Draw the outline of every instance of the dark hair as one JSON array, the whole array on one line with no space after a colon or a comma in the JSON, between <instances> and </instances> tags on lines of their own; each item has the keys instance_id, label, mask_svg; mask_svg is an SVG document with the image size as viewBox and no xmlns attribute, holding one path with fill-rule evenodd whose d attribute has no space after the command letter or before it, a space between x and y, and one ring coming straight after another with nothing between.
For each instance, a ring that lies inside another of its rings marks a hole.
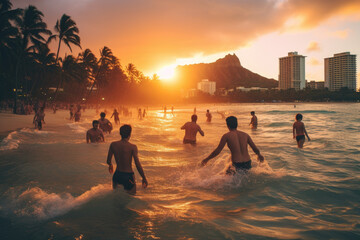
<instances>
[{"instance_id":1,"label":"dark hair","mask_svg":"<svg viewBox=\"0 0 360 240\"><path fill-rule=\"evenodd\" d=\"M207 109L207 112L209 112L209 109Z\"/></svg>"},{"instance_id":2,"label":"dark hair","mask_svg":"<svg viewBox=\"0 0 360 240\"><path fill-rule=\"evenodd\" d=\"M101 112L100 115L101 117L105 117L107 115L103 112Z\"/></svg>"},{"instance_id":3,"label":"dark hair","mask_svg":"<svg viewBox=\"0 0 360 240\"><path fill-rule=\"evenodd\" d=\"M97 124L99 124L99 121L98 120L94 120L92 123L92 125Z\"/></svg>"},{"instance_id":4,"label":"dark hair","mask_svg":"<svg viewBox=\"0 0 360 240\"><path fill-rule=\"evenodd\" d=\"M229 129L236 129L238 125L238 122L236 117L232 116L228 117L227 116L226 121L227 125Z\"/></svg>"},{"instance_id":5,"label":"dark hair","mask_svg":"<svg viewBox=\"0 0 360 240\"><path fill-rule=\"evenodd\" d=\"M130 125L126 125L126 124L120 127L120 134L122 138L122 139L127 138L131 135L132 127Z\"/></svg>"},{"instance_id":6,"label":"dark hair","mask_svg":"<svg viewBox=\"0 0 360 240\"><path fill-rule=\"evenodd\" d=\"M301 115L300 113L296 114L296 118L295 116L296 120L302 120L303 117L302 114Z\"/></svg>"},{"instance_id":7,"label":"dark hair","mask_svg":"<svg viewBox=\"0 0 360 240\"><path fill-rule=\"evenodd\" d=\"M191 120L194 122L198 121L197 120L197 114L196 116L195 114L191 116Z\"/></svg>"},{"instance_id":8,"label":"dark hair","mask_svg":"<svg viewBox=\"0 0 360 240\"><path fill-rule=\"evenodd\" d=\"M251 115L255 114L255 111L251 111Z\"/></svg>"}]
</instances>

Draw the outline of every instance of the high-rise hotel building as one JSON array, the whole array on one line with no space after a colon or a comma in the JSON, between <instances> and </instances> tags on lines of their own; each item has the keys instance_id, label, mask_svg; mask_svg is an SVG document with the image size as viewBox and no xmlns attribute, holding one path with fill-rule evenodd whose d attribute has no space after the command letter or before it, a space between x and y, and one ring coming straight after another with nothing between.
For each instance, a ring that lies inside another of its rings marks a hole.
<instances>
[{"instance_id":1,"label":"high-rise hotel building","mask_svg":"<svg viewBox=\"0 0 360 240\"><path fill-rule=\"evenodd\" d=\"M289 51L288 56L279 58L279 89L286 89L293 88L296 90L300 90L305 88L306 86L305 75L305 56L300 55L299 56L297 52L290 52Z\"/></svg>"},{"instance_id":2,"label":"high-rise hotel building","mask_svg":"<svg viewBox=\"0 0 360 240\"><path fill-rule=\"evenodd\" d=\"M356 55L353 55L348 52L344 52L342 53L334 54L334 57L324 58L325 78L325 87L332 91L337 91L344 87L351 89L356 91Z\"/></svg>"}]
</instances>

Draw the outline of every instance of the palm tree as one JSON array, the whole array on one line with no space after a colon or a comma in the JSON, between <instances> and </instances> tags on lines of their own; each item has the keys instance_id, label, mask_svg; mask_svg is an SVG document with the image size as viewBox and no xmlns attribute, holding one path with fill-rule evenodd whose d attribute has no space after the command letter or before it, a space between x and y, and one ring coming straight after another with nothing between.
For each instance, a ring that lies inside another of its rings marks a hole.
<instances>
[{"instance_id":1,"label":"palm tree","mask_svg":"<svg viewBox=\"0 0 360 240\"><path fill-rule=\"evenodd\" d=\"M99 65L97 72L95 75L94 81L92 85L88 94L89 97L96 83L98 87L106 81L106 75L109 71L111 69L118 65L119 65L119 61L113 54L110 48L109 48L105 46L100 51L100 58L98 63Z\"/></svg>"},{"instance_id":2,"label":"palm tree","mask_svg":"<svg viewBox=\"0 0 360 240\"><path fill-rule=\"evenodd\" d=\"M130 82L130 83L134 83L138 81L135 79L139 76L139 72L136 68L134 64L130 63L126 66L126 71L128 75Z\"/></svg>"},{"instance_id":3,"label":"palm tree","mask_svg":"<svg viewBox=\"0 0 360 240\"><path fill-rule=\"evenodd\" d=\"M17 56L13 53L16 51L13 51L14 45L19 34L19 30L12 23L17 20L18 20L22 11L21 9L11 9L12 7L10 0L1 0L0 3L0 90L0 96L4 97L11 92L10 90L14 88L12 80L14 76Z\"/></svg>"},{"instance_id":4,"label":"palm tree","mask_svg":"<svg viewBox=\"0 0 360 240\"><path fill-rule=\"evenodd\" d=\"M24 64L30 53L34 53L40 46L45 44L45 39L42 35L51 35L51 31L48 30L45 22L43 22L43 13L34 6L31 5L24 10L19 18L15 19L16 24L20 30L20 34L17 45L18 45L18 56L15 73L15 81L16 89L15 100L14 111L16 111L17 97L17 85L19 81L20 76L20 65L24 68Z\"/></svg>"},{"instance_id":5,"label":"palm tree","mask_svg":"<svg viewBox=\"0 0 360 240\"><path fill-rule=\"evenodd\" d=\"M60 20L57 20L56 24L54 29L57 34L51 36L48 41L49 42L54 39L59 38L58 48L57 51L56 58L56 62L58 61L61 44L62 41L66 44L72 53L72 49L70 44L73 44L77 46L81 49L79 33L79 29L76 25L75 21L73 21L69 15L63 14ZM54 94L54 100L55 100L58 90L61 87L62 81L61 77L58 83L58 85Z\"/></svg>"}]
</instances>

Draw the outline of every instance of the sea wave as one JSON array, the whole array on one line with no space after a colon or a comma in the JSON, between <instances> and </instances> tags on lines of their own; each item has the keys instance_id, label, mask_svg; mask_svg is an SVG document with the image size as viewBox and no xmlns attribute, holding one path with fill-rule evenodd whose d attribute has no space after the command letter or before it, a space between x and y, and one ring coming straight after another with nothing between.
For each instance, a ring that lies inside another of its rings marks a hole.
<instances>
[{"instance_id":1,"label":"sea wave","mask_svg":"<svg viewBox=\"0 0 360 240\"><path fill-rule=\"evenodd\" d=\"M14 131L10 133L9 133L7 137L2 140L0 144L0 151L4 151L9 150L16 149L18 148L21 141L18 139L16 139L16 135L18 134L18 131Z\"/></svg>"},{"instance_id":2,"label":"sea wave","mask_svg":"<svg viewBox=\"0 0 360 240\"><path fill-rule=\"evenodd\" d=\"M16 195L11 198L13 198L9 206L17 216L22 217L31 217L40 220L52 218L66 213L73 209L82 205L94 198L104 195L112 191L110 184L100 184L93 187L79 196L75 197L69 193L58 194L54 193L49 193L45 191L38 187L35 187L28 189L17 196Z\"/></svg>"}]
</instances>

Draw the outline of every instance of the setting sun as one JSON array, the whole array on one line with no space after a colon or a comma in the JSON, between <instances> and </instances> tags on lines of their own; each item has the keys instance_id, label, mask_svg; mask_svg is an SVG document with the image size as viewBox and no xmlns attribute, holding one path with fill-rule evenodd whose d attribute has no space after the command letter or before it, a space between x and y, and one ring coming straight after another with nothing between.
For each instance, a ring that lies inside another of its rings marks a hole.
<instances>
[{"instance_id":1,"label":"setting sun","mask_svg":"<svg viewBox=\"0 0 360 240\"><path fill-rule=\"evenodd\" d=\"M175 70L176 66L174 63L173 65L169 65L162 68L158 71L157 70L157 75L159 76L162 81L164 81L168 82L173 81L175 74Z\"/></svg>"}]
</instances>

